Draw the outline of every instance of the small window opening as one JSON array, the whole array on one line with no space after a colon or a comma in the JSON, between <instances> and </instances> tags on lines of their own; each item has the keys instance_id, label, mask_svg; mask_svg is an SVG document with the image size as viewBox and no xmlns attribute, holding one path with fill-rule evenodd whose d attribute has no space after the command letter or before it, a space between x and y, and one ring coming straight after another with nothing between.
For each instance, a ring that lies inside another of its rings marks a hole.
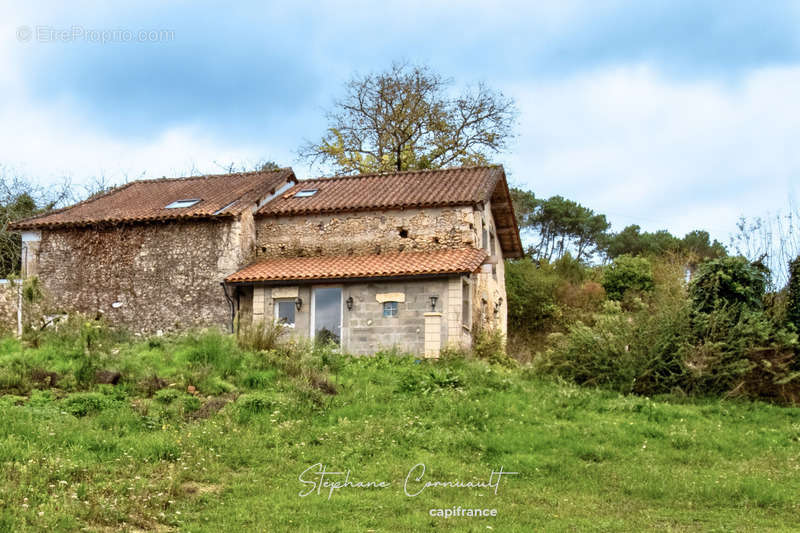
<instances>
[{"instance_id":1,"label":"small window opening","mask_svg":"<svg viewBox=\"0 0 800 533\"><path fill-rule=\"evenodd\" d=\"M294 299L287 299L285 300L277 300L275 303L275 315L277 323L289 327L295 327L295 317L296 305Z\"/></svg>"},{"instance_id":2,"label":"small window opening","mask_svg":"<svg viewBox=\"0 0 800 533\"><path fill-rule=\"evenodd\" d=\"M176 200L165 206L166 209L170 209L185 208L190 207L196 204L202 200L199 199L184 199L180 200Z\"/></svg>"},{"instance_id":3,"label":"small window opening","mask_svg":"<svg viewBox=\"0 0 800 533\"><path fill-rule=\"evenodd\" d=\"M310 197L317 193L318 189L303 189L305 190L298 191L294 196L295 198L299 198Z\"/></svg>"},{"instance_id":4,"label":"small window opening","mask_svg":"<svg viewBox=\"0 0 800 533\"><path fill-rule=\"evenodd\" d=\"M398 312L398 302L383 302L383 317L396 317Z\"/></svg>"},{"instance_id":5,"label":"small window opening","mask_svg":"<svg viewBox=\"0 0 800 533\"><path fill-rule=\"evenodd\" d=\"M402 238L408 238L408 230L404 228L401 228L399 231L399 236Z\"/></svg>"}]
</instances>

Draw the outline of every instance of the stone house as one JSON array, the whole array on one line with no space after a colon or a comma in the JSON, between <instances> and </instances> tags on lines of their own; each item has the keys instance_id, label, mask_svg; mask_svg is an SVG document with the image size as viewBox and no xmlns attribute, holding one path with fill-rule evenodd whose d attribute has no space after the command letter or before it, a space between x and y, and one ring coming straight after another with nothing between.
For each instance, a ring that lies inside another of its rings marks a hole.
<instances>
[{"instance_id":1,"label":"stone house","mask_svg":"<svg viewBox=\"0 0 800 533\"><path fill-rule=\"evenodd\" d=\"M134 182L66 209L18 222L14 227L23 233L24 275L37 275L61 308L101 313L142 333L216 324L240 329L259 322L282 322L294 336L330 338L350 353L365 354L389 347L432 356L447 345L469 345L476 326L506 329L506 301L503 259L522 256L522 248L503 168L498 166L361 175L298 181L290 168L275 171Z\"/></svg>"}]
</instances>

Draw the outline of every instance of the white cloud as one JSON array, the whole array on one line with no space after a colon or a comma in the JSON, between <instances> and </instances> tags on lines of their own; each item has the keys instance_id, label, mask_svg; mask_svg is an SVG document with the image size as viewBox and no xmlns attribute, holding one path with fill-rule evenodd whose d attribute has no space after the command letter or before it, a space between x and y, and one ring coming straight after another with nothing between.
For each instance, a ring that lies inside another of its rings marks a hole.
<instances>
[{"instance_id":1,"label":"white cloud","mask_svg":"<svg viewBox=\"0 0 800 533\"><path fill-rule=\"evenodd\" d=\"M113 181L142 177L176 176L192 172L204 173L223 172L220 165L254 163L265 153L255 146L232 145L205 133L201 127L187 125L165 129L153 138L115 138L109 136L89 121L73 111L65 104L38 106L19 100L10 105L0 107L0 123L15 126L0 128L0 162L10 166L26 177L45 183L69 175L77 184L96 176L103 176Z\"/></svg>"},{"instance_id":2,"label":"white cloud","mask_svg":"<svg viewBox=\"0 0 800 533\"><path fill-rule=\"evenodd\" d=\"M705 228L726 242L738 215L757 215L784 207L800 181L800 152L795 147L800 134L800 107L794 101L800 90L800 68L772 68L756 70L735 83L667 80L647 65L589 72L567 79L509 87L508 92L516 97L522 112L519 142L507 165L514 178L542 196L561 194L608 215L618 229L634 222L649 230L666 228L679 235L696 228Z\"/></svg>"}]
</instances>

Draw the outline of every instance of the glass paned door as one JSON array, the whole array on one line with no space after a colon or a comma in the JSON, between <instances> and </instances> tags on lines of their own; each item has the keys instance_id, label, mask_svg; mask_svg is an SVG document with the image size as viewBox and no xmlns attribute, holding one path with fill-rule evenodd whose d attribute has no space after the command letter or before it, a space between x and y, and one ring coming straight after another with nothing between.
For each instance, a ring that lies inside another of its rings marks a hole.
<instances>
[{"instance_id":1,"label":"glass paned door","mask_svg":"<svg viewBox=\"0 0 800 533\"><path fill-rule=\"evenodd\" d=\"M315 287L313 291L314 318L313 325L314 338L321 342L332 341L339 345L341 341L341 303L342 291L341 287Z\"/></svg>"}]
</instances>

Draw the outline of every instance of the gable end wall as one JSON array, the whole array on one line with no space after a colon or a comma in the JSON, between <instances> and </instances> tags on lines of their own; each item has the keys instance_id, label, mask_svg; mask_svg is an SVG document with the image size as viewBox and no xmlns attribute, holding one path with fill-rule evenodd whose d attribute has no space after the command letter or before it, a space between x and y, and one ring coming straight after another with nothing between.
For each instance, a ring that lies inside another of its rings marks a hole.
<instances>
[{"instance_id":1,"label":"gable end wall","mask_svg":"<svg viewBox=\"0 0 800 533\"><path fill-rule=\"evenodd\" d=\"M135 332L149 333L196 326L227 326L229 319L229 307L220 284L222 279L238 269L246 262L249 251L242 243L252 238L252 220L208 221L172 222L165 224L124 225L101 229L64 229L43 231L38 251L37 272L43 285L59 310L66 311L76 310L94 315L99 311L114 323L123 324Z\"/></svg>"}]
</instances>

